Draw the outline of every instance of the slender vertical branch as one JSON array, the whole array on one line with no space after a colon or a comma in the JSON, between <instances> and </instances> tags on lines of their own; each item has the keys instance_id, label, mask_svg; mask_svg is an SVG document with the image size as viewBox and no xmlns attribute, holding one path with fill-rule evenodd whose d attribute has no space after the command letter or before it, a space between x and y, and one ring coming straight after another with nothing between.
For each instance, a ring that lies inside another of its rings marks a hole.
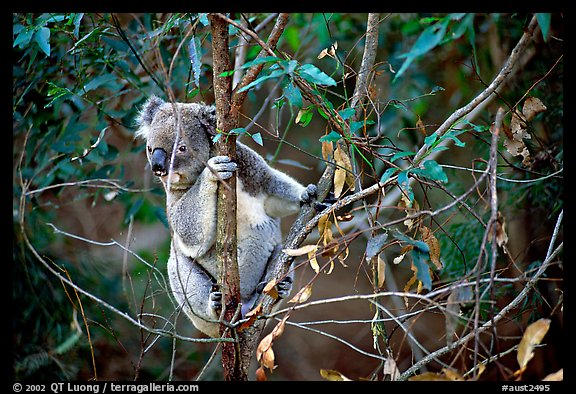
<instances>
[{"instance_id":1,"label":"slender vertical branch","mask_svg":"<svg viewBox=\"0 0 576 394\"><path fill-rule=\"evenodd\" d=\"M220 282L223 287L223 321L231 322L241 302L240 293L240 280L237 259L236 208L236 175L234 175L218 187L216 252L222 272L222 277ZM234 161L236 157L236 138L228 133L237 125L237 117L231 116L231 76L221 77L222 73L230 70L229 40L228 25L225 21L211 13L209 17L212 35L213 67L213 81L217 115L217 129L223 134L224 138L220 138L216 145L217 154L228 156ZM222 346L222 360L225 380L247 380L247 375L240 356L238 343L231 344L227 343ZM219 330L224 337L234 334L222 324Z\"/></svg>"}]
</instances>

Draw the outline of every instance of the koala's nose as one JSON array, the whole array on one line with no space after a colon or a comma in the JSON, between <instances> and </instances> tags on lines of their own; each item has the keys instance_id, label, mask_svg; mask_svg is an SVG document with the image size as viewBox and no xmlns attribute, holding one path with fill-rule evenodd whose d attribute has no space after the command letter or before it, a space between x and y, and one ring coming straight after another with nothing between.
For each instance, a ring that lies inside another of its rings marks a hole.
<instances>
[{"instance_id":1,"label":"koala's nose","mask_svg":"<svg viewBox=\"0 0 576 394\"><path fill-rule=\"evenodd\" d=\"M166 151L161 148L157 148L153 150L150 160L153 173L157 176L163 176L167 175L167 155Z\"/></svg>"}]
</instances>

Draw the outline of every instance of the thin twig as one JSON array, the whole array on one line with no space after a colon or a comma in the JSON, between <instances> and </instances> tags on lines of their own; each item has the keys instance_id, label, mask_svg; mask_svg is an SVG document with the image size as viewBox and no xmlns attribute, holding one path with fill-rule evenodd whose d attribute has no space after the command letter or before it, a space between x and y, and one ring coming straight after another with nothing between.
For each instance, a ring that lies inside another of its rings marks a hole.
<instances>
[{"instance_id":1,"label":"thin twig","mask_svg":"<svg viewBox=\"0 0 576 394\"><path fill-rule=\"evenodd\" d=\"M559 228L563 218L563 211L560 212L553 235L551 239L546 257L535 274L531 277L518 295L495 316L477 329L478 332L482 332L490 328L499 321L524 300L528 293L550 265L552 261L560 252L563 248L563 242L557 248L552 251L553 246L556 240ZM423 366L434 359L464 344L476 336L476 332L471 332L457 341L436 351L413 365L401 374L400 380L405 380Z\"/></svg>"}]
</instances>

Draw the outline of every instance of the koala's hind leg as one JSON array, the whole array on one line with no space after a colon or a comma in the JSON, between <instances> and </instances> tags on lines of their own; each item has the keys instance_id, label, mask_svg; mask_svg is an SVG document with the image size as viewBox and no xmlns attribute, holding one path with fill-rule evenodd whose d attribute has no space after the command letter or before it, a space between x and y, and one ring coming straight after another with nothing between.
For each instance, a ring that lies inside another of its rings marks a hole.
<instances>
[{"instance_id":1,"label":"koala's hind leg","mask_svg":"<svg viewBox=\"0 0 576 394\"><path fill-rule=\"evenodd\" d=\"M168 273L173 296L177 303L179 309L183 310L187 317L191 320L195 327L207 335L213 337L219 337L219 326L218 321L222 305L222 294L214 279L194 260L182 254L176 247L172 247L170 257L168 261Z\"/></svg>"},{"instance_id":2,"label":"koala's hind leg","mask_svg":"<svg viewBox=\"0 0 576 394\"><path fill-rule=\"evenodd\" d=\"M278 293L279 300L287 298L290 294L292 289L294 274L294 267L293 263L292 263L286 275L276 283L276 289ZM282 245L276 245L273 252L270 257L268 261L268 265L262 281L258 285L256 290L257 294L261 294L263 291L267 283L274 279L274 274L271 269L271 265L277 258L282 249Z\"/></svg>"}]
</instances>

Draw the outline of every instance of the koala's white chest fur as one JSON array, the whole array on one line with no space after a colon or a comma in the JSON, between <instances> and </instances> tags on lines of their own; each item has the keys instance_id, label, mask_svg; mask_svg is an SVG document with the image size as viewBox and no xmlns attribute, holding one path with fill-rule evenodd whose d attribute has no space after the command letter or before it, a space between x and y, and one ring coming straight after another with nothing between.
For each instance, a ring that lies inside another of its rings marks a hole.
<instances>
[{"instance_id":1,"label":"koala's white chest fur","mask_svg":"<svg viewBox=\"0 0 576 394\"><path fill-rule=\"evenodd\" d=\"M246 192L240 179L238 179L236 191L237 193L237 230L239 235L246 233L247 230L250 230L250 226L261 224L267 221L269 217L265 211L264 207L265 195L263 194L253 196Z\"/></svg>"}]
</instances>

